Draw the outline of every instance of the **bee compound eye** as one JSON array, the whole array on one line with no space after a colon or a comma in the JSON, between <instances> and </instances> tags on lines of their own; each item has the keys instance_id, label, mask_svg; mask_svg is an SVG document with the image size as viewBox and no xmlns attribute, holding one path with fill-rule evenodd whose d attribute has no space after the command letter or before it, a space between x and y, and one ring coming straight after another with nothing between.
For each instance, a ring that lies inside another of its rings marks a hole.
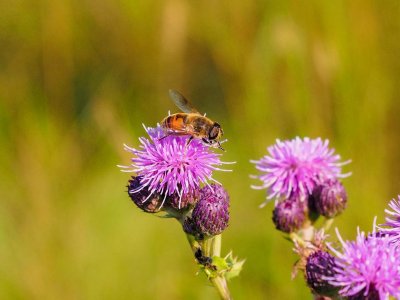
<instances>
[{"instance_id":1,"label":"bee compound eye","mask_svg":"<svg viewBox=\"0 0 400 300\"><path fill-rule=\"evenodd\" d=\"M209 133L209 139L212 140L216 139L218 136L220 128L219 127L213 126Z\"/></svg>"}]
</instances>

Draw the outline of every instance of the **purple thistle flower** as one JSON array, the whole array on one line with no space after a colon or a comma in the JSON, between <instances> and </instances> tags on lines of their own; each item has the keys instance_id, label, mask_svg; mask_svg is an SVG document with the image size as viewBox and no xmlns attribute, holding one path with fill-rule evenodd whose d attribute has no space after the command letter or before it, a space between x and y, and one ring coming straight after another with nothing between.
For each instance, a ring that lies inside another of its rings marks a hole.
<instances>
[{"instance_id":1,"label":"purple thistle flower","mask_svg":"<svg viewBox=\"0 0 400 300\"><path fill-rule=\"evenodd\" d=\"M213 185L203 187L200 191L200 198L192 212L192 218L189 217L184 221L183 228L185 232L197 236L213 236L222 233L228 225L229 219L229 196L225 189L220 185L212 184Z\"/></svg>"},{"instance_id":2,"label":"purple thistle flower","mask_svg":"<svg viewBox=\"0 0 400 300\"><path fill-rule=\"evenodd\" d=\"M381 234L387 234L391 242L395 244L398 248L400 245L400 196L398 196L398 200L394 199L393 199L389 202L389 206L392 210L386 209L385 208L386 218L386 223L382 224L379 228ZM381 226L386 226L384 227Z\"/></svg>"},{"instance_id":3,"label":"purple thistle flower","mask_svg":"<svg viewBox=\"0 0 400 300\"><path fill-rule=\"evenodd\" d=\"M307 210L305 202L300 201L299 197L292 197L288 199L280 202L274 207L272 219L276 227L276 229L286 233L289 233L297 231L302 227L306 219Z\"/></svg>"},{"instance_id":4,"label":"purple thistle flower","mask_svg":"<svg viewBox=\"0 0 400 300\"><path fill-rule=\"evenodd\" d=\"M183 209L192 208L197 202L199 198L200 192L199 190L195 190L193 193L185 194L183 194L181 198L176 192L172 195L167 197L166 203L172 207L173 208L179 210L179 209Z\"/></svg>"},{"instance_id":5,"label":"purple thistle flower","mask_svg":"<svg viewBox=\"0 0 400 300\"><path fill-rule=\"evenodd\" d=\"M315 294L319 295L328 296L333 296L337 294L338 288L330 284L325 278L330 277L334 275L335 259L331 254L325 251L319 250L313 253L307 257L307 261L305 269L305 274L307 282L309 286Z\"/></svg>"},{"instance_id":6,"label":"purple thistle flower","mask_svg":"<svg viewBox=\"0 0 400 300\"><path fill-rule=\"evenodd\" d=\"M329 179L324 182L320 184L315 187L312 194L309 198L310 207L316 210L320 214L327 218L331 218L335 217L341 213L346 207L347 201L347 194L345 189L341 182L336 179Z\"/></svg>"},{"instance_id":7,"label":"purple thistle flower","mask_svg":"<svg viewBox=\"0 0 400 300\"><path fill-rule=\"evenodd\" d=\"M141 144L138 149L129 147L125 145L125 149L136 156L131 159L132 163L130 166L119 166L127 172L136 172L141 178L142 188L147 188L151 194L156 193L164 195L163 204L167 196L172 196L175 192L181 199L184 194L193 194L196 189L199 189L201 183L208 184L208 180L217 182L212 176L213 170L228 171L217 167L226 163L220 161L220 155L211 151L209 146L196 139L187 144L189 136L181 136L173 135L165 136L165 131L159 126L155 128L148 128L144 127L150 138L141 137L139 140Z\"/></svg>"},{"instance_id":8,"label":"purple thistle flower","mask_svg":"<svg viewBox=\"0 0 400 300\"><path fill-rule=\"evenodd\" d=\"M136 205L138 207L144 211L150 213L155 213L159 211L161 207L160 207L162 200L161 195L154 193L149 199L150 192L145 188L141 188L140 177L131 176L133 177L128 181L128 194L131 199Z\"/></svg>"},{"instance_id":9,"label":"purple thistle flower","mask_svg":"<svg viewBox=\"0 0 400 300\"><path fill-rule=\"evenodd\" d=\"M372 234L368 235L359 231L355 241L343 241L337 229L336 231L339 239L342 245L342 253L336 250L329 245L330 249L337 255L336 262L337 267L334 268L336 275L325 277L331 284L340 287L339 294L353 299L389 299L389 295L400 299L400 253L392 244L387 236L380 237L375 234L375 226Z\"/></svg>"},{"instance_id":10,"label":"purple thistle flower","mask_svg":"<svg viewBox=\"0 0 400 300\"><path fill-rule=\"evenodd\" d=\"M288 198L294 194L299 196L304 199L311 194L315 186L323 182L328 179L340 178L345 177L351 174L341 174L341 167L351 161L340 162L340 156L334 153L334 149L330 149L328 140L322 141L322 138L313 139L296 137L295 139L284 141L277 140L276 144L267 148L269 154L258 160L251 161L262 174L253 178L259 178L262 182L262 186L251 186L256 189L267 189L267 201L273 198Z\"/></svg>"}]
</instances>

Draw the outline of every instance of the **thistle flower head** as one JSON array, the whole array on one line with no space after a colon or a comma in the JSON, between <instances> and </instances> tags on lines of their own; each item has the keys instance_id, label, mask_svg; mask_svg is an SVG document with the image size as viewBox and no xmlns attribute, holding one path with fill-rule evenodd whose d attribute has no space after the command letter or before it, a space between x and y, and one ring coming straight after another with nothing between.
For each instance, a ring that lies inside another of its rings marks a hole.
<instances>
[{"instance_id":1,"label":"thistle flower head","mask_svg":"<svg viewBox=\"0 0 400 300\"><path fill-rule=\"evenodd\" d=\"M128 194L131 199L136 205L138 207L144 211L150 213L154 213L158 212L161 207L162 199L160 195L156 193L151 194L147 188L143 188L140 182L140 177L132 176L128 183Z\"/></svg>"},{"instance_id":2,"label":"thistle flower head","mask_svg":"<svg viewBox=\"0 0 400 300\"><path fill-rule=\"evenodd\" d=\"M391 200L389 204L389 209L385 209L386 217L386 222L379 227L381 235L382 234L387 234L391 242L395 244L398 247L400 247L400 196L398 196L398 200L394 199Z\"/></svg>"},{"instance_id":3,"label":"thistle flower head","mask_svg":"<svg viewBox=\"0 0 400 300\"><path fill-rule=\"evenodd\" d=\"M340 287L339 294L352 299L387 299L391 296L400 299L400 253L392 244L387 236L376 235L374 227L374 232L369 235L359 231L355 241L343 241L337 230L337 234L342 245L342 253L330 246L330 248L337 256L336 260L335 275L325 277L332 285Z\"/></svg>"},{"instance_id":4,"label":"thistle flower head","mask_svg":"<svg viewBox=\"0 0 400 300\"><path fill-rule=\"evenodd\" d=\"M186 219L183 225L184 231L195 236L199 235L202 236L213 236L222 233L228 225L229 217L229 196L225 189L220 185L212 184L212 185L203 187L200 191L200 198L192 212L192 216Z\"/></svg>"},{"instance_id":5,"label":"thistle flower head","mask_svg":"<svg viewBox=\"0 0 400 300\"><path fill-rule=\"evenodd\" d=\"M292 140L283 141L277 140L275 145L268 147L269 154L257 161L252 161L261 173L261 175L255 177L262 181L262 186L253 186L253 188L263 189L267 189L267 199L278 198L282 198L286 199L294 194L304 198L311 194L316 185L328 179L344 177L350 174L341 174L341 166L349 162L340 162L340 156L334 153L334 149L328 148L329 140L322 141L321 138L313 139L306 138L302 139L298 137Z\"/></svg>"},{"instance_id":6,"label":"thistle flower head","mask_svg":"<svg viewBox=\"0 0 400 300\"><path fill-rule=\"evenodd\" d=\"M309 202L313 202L309 206L312 207L320 214L328 218L332 218L338 215L346 208L347 200L347 194L345 189L341 182L336 179L329 179L324 182L320 184L315 187L312 194L309 198Z\"/></svg>"},{"instance_id":7,"label":"thistle flower head","mask_svg":"<svg viewBox=\"0 0 400 300\"><path fill-rule=\"evenodd\" d=\"M155 193L164 195L164 202L166 197L177 193L181 199L184 194L192 194L199 188L201 183L206 183L209 181L215 181L212 176L213 170L218 170L227 171L218 167L225 163L220 161L220 155L211 151L209 146L205 145L200 141L195 139L188 144L188 140L189 136L180 136L172 135L166 136L164 130L159 126L155 128L144 128L150 137L147 138L143 137L139 138L140 144L139 148L132 148L125 145L125 149L133 154L132 163L130 166L121 166L125 172L135 172L141 178L140 182L143 187L149 190L151 194Z\"/></svg>"},{"instance_id":8,"label":"thistle flower head","mask_svg":"<svg viewBox=\"0 0 400 300\"><path fill-rule=\"evenodd\" d=\"M170 196L168 196L166 202L173 208L178 210L181 209L191 208L196 204L198 200L200 195L200 191L195 189L192 193L184 194L181 197L176 193Z\"/></svg>"},{"instance_id":9,"label":"thistle flower head","mask_svg":"<svg viewBox=\"0 0 400 300\"><path fill-rule=\"evenodd\" d=\"M307 257L307 261L305 269L305 274L307 282L309 286L315 294L319 295L328 296L332 296L336 294L338 289L337 287L331 285L325 278L334 276L335 273L334 268L336 266L335 259L331 254L325 251L318 250L313 253Z\"/></svg>"},{"instance_id":10,"label":"thistle flower head","mask_svg":"<svg viewBox=\"0 0 400 300\"><path fill-rule=\"evenodd\" d=\"M305 202L300 201L299 197L293 197L292 197L284 201L278 202L273 211L273 215L272 219L277 229L283 232L288 233L294 232L299 230L305 222L306 218L307 211Z\"/></svg>"}]
</instances>

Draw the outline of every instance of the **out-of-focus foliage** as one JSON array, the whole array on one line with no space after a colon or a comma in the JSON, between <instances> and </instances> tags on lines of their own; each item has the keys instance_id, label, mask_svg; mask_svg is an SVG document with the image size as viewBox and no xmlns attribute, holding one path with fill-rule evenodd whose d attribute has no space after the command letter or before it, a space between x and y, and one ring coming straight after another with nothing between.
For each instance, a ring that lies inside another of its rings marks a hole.
<instances>
[{"instance_id":1,"label":"out-of-focus foliage","mask_svg":"<svg viewBox=\"0 0 400 300\"><path fill-rule=\"evenodd\" d=\"M310 296L302 278L290 280L291 269L295 259L290 245L273 227L271 220L272 203L262 210L257 207L264 200L265 192L251 190L248 174L255 172L248 159L259 159L274 140L304 136L328 138L341 156L354 162L344 169L353 172L353 176L344 180L349 196L348 208L335 223L347 238L355 237L356 224L368 231L376 214L381 222L387 201L400 193L400 21L400 1L252 1L114 0L6 1L0 0L0 299L203 299L216 298L216 294L203 277L197 276L193 257L178 223L144 214L131 203L125 191L129 174L120 173L116 164L129 164L129 155L123 152L122 143L137 146L137 138L144 134L142 123L151 126L160 121L169 110L176 111L167 94L168 88L175 88L191 99L199 109L222 124L227 138L225 161L237 161L232 173L216 174L217 179L224 183L231 196L231 223L223 238L223 253L233 248L237 256L247 259L240 277L233 280L230 285L235 299L300 299Z\"/></svg>"}]
</instances>

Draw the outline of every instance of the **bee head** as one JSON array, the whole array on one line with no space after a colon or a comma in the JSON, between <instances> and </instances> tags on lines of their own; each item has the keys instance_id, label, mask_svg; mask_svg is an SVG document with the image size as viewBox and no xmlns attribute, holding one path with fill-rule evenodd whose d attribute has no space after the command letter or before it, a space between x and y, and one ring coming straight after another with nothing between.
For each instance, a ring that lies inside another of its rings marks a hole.
<instances>
[{"instance_id":1,"label":"bee head","mask_svg":"<svg viewBox=\"0 0 400 300\"><path fill-rule=\"evenodd\" d=\"M221 124L219 124L215 122L212 127L210 131L209 132L208 136L208 140L213 141L213 140L217 140L223 135L223 131L220 125Z\"/></svg>"}]
</instances>

